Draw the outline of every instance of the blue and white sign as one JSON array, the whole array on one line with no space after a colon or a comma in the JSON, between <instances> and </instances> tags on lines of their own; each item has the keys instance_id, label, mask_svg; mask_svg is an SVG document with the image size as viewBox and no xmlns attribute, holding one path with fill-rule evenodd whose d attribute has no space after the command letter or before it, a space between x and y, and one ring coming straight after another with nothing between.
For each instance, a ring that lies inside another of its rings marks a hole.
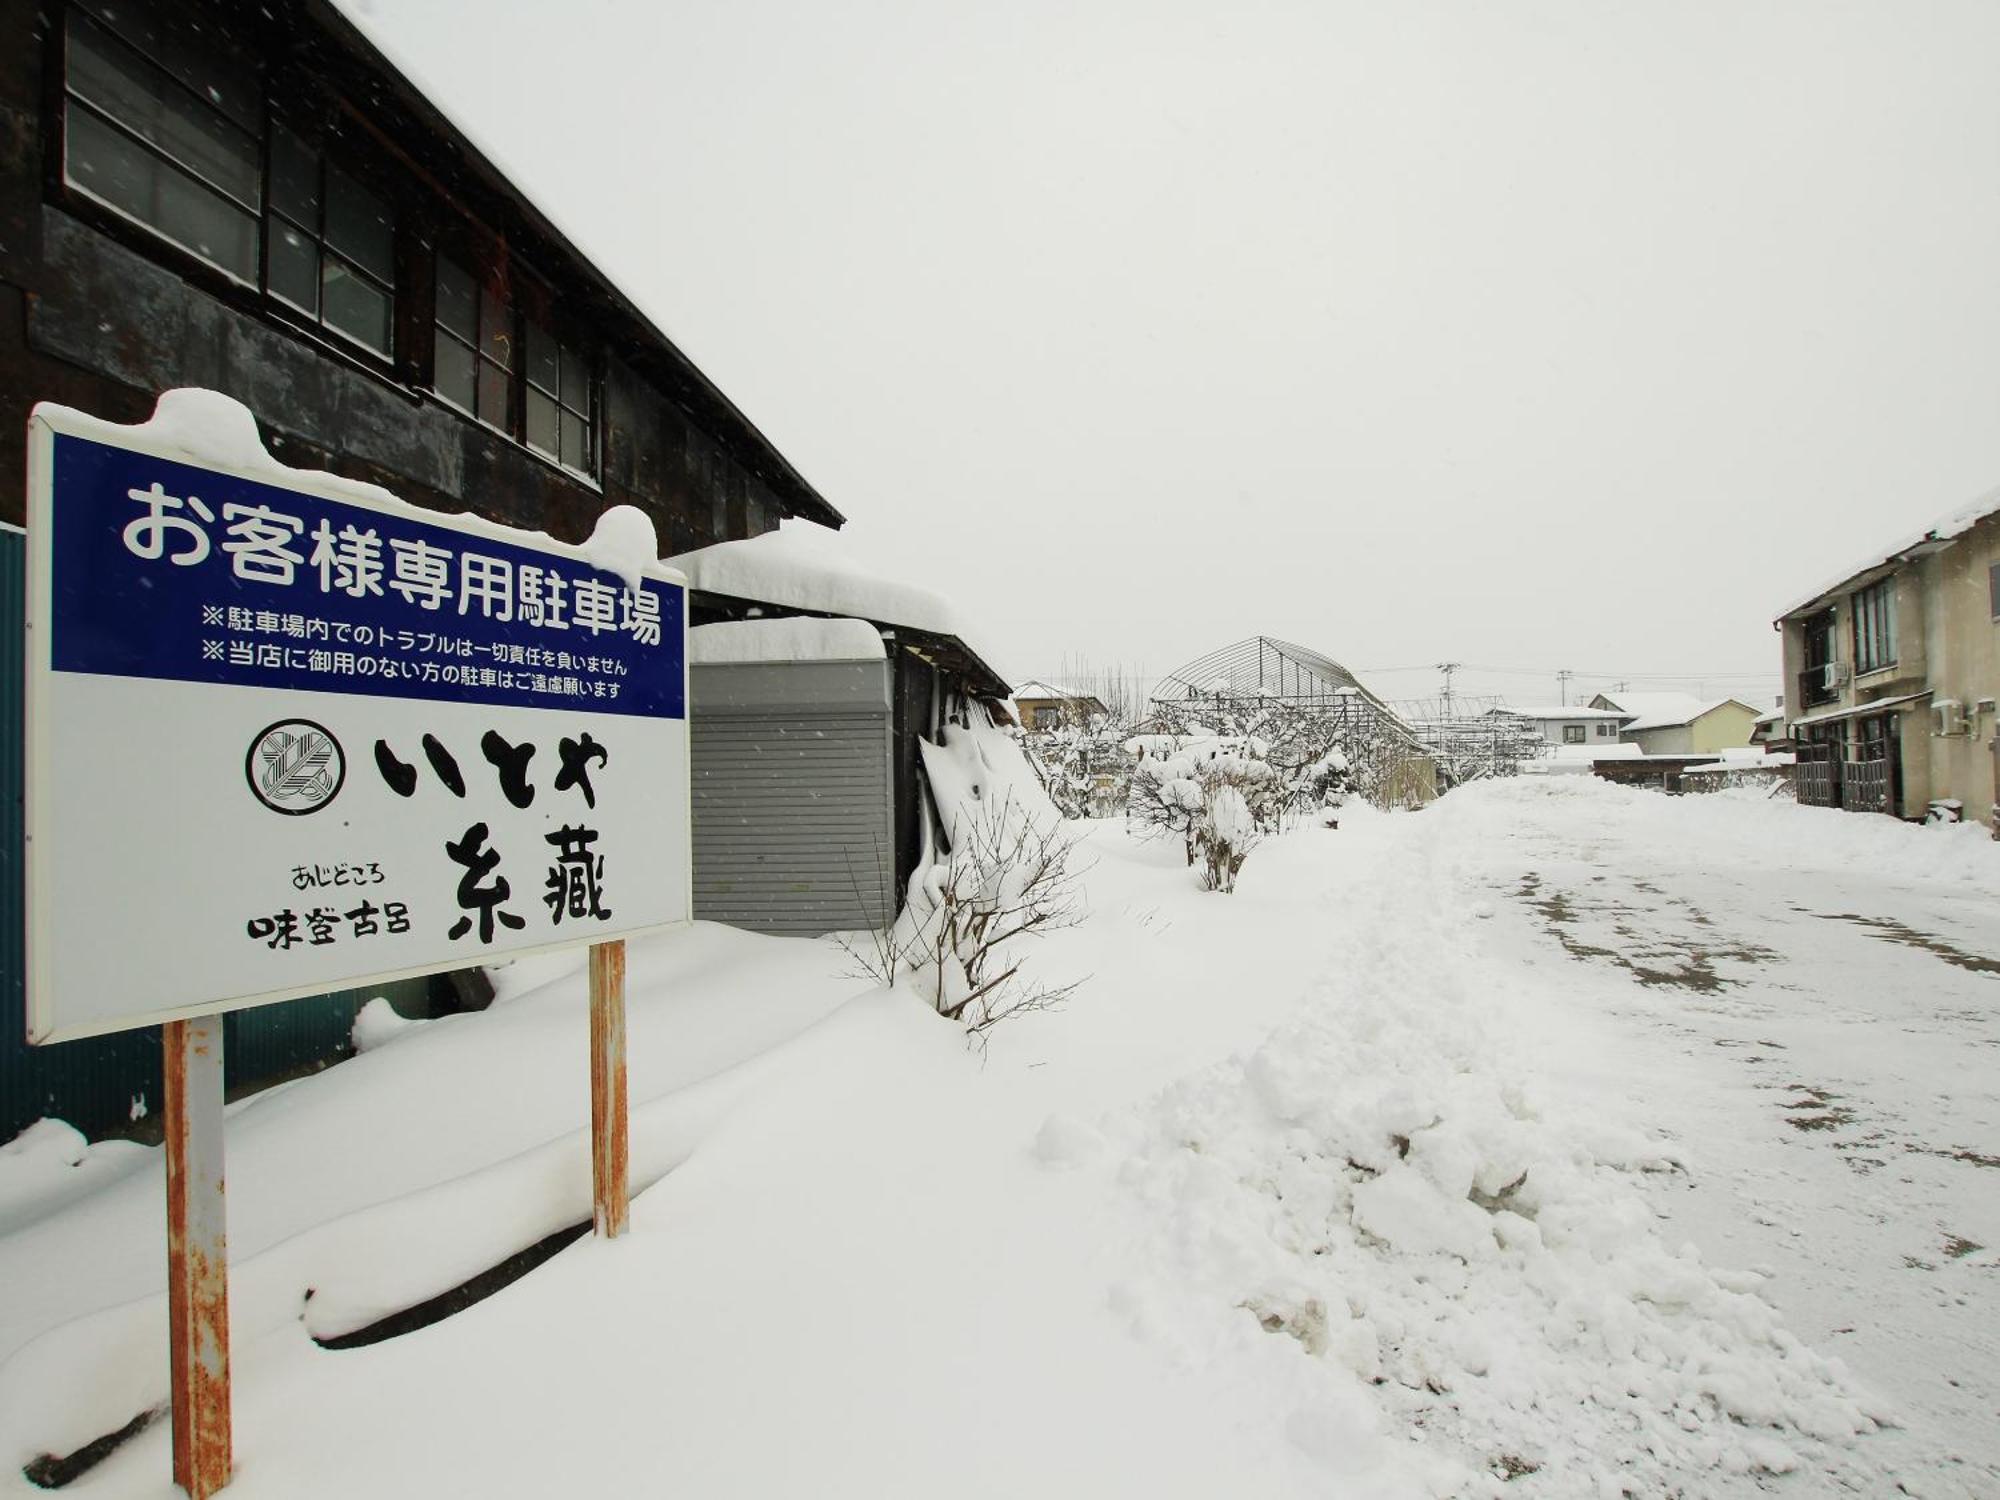
<instances>
[{"instance_id":1,"label":"blue and white sign","mask_svg":"<svg viewBox=\"0 0 2000 1500\"><path fill-rule=\"evenodd\" d=\"M371 486L283 467L263 452L248 411L211 393L171 392L145 426L121 427L60 408L38 407L29 427L29 1038L50 1041L629 935L689 920L685 586L644 548L571 548L543 536L414 508Z\"/></svg>"}]
</instances>

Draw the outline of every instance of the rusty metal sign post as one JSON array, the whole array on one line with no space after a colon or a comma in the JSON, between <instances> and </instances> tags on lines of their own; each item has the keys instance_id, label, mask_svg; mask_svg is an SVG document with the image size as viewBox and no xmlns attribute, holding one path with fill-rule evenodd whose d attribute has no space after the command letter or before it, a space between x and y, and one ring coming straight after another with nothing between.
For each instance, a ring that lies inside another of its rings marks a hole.
<instances>
[{"instance_id":1,"label":"rusty metal sign post","mask_svg":"<svg viewBox=\"0 0 2000 1500\"><path fill-rule=\"evenodd\" d=\"M224 1023L218 1014L163 1025L168 1233L168 1291L174 1479L192 1500L205 1500L230 1482L232 1461L226 1214L224 1174Z\"/></svg>"},{"instance_id":2,"label":"rusty metal sign post","mask_svg":"<svg viewBox=\"0 0 2000 1500\"><path fill-rule=\"evenodd\" d=\"M590 1058L594 1230L600 1236L613 1239L626 1231L629 1211L629 1140L624 991L626 956L623 940L593 944L589 951Z\"/></svg>"}]
</instances>

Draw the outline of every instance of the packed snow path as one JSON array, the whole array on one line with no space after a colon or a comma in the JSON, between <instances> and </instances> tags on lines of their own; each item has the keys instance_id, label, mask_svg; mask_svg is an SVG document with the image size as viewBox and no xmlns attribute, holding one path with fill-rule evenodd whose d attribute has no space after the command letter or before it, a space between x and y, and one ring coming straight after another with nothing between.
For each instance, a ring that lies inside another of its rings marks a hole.
<instances>
[{"instance_id":1,"label":"packed snow path","mask_svg":"<svg viewBox=\"0 0 2000 1500\"><path fill-rule=\"evenodd\" d=\"M761 939L713 927L635 947L630 985L636 1196L629 1240L576 1244L498 1295L423 1331L350 1352L314 1344L441 1291L587 1213L582 976L558 963L514 967L493 1011L404 1027L375 1016L363 1057L234 1108L229 1129L239 1496L610 1494L1473 1497L1994 1496L1996 1479L1996 1014L2000 848L1976 835L1721 796L1675 800L1576 780L1472 787L1417 815L1353 814L1259 847L1233 897L1199 892L1174 847L1091 827L1090 919L1037 945L1030 961L1052 983L1089 976L1069 1008L1000 1028L984 1060L907 997L867 991L835 945ZM157 1153L92 1148L46 1125L1 1159L0 1493L30 1493L20 1465L116 1430L158 1400L164 1375ZM80 1483L98 1497L167 1495L165 1424L155 1422Z\"/></svg>"},{"instance_id":2,"label":"packed snow path","mask_svg":"<svg viewBox=\"0 0 2000 1500\"><path fill-rule=\"evenodd\" d=\"M1792 1331L1821 1352L1841 1354L1860 1378L1887 1397L1905 1428L1867 1443L1879 1468L1914 1494L2000 1495L2000 1133L2000 915L1992 849L1970 830L1911 831L1874 818L1741 800L1592 798L1583 818L1574 799L1519 796L1463 800L1442 810L1467 906L1491 919L1484 944L1498 967L1531 966L1540 1000L1518 1012L1549 1086L1666 1135L1698 1169L1649 1193L1654 1208L1717 1263L1758 1268Z\"/></svg>"}]
</instances>

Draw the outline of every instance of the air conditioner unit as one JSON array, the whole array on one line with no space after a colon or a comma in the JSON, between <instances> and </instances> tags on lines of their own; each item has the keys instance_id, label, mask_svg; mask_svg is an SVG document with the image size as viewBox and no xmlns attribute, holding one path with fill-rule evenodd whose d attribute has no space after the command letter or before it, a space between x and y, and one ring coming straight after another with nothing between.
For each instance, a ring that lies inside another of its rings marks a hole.
<instances>
[{"instance_id":1,"label":"air conditioner unit","mask_svg":"<svg viewBox=\"0 0 2000 1500\"><path fill-rule=\"evenodd\" d=\"M1839 689L1851 680L1851 667L1847 662L1835 661L1826 664L1823 669L1823 685L1829 690Z\"/></svg>"},{"instance_id":2,"label":"air conditioner unit","mask_svg":"<svg viewBox=\"0 0 2000 1500\"><path fill-rule=\"evenodd\" d=\"M1967 733L1967 718L1963 703L1954 699L1936 700L1931 707L1932 733L1936 736L1955 736Z\"/></svg>"}]
</instances>

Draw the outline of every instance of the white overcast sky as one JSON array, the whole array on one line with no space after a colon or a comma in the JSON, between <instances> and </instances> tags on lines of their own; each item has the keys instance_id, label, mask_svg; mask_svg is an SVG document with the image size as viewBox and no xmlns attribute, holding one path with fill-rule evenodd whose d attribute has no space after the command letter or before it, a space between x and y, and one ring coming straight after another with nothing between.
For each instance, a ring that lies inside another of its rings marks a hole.
<instances>
[{"instance_id":1,"label":"white overcast sky","mask_svg":"<svg viewBox=\"0 0 2000 1500\"><path fill-rule=\"evenodd\" d=\"M859 560L952 596L1004 669L1052 676L1077 658L1162 672L1235 638L1271 634L1325 650L1394 698L1434 692L1438 660L1471 663L1458 688L1549 701L1559 666L1658 688L1668 673L1759 699L1777 686L1776 609L1869 549L2000 483L2000 5L1979 3L1389 3L1091 0L641 3L637 0L344 0L360 22L659 323L837 507Z\"/></svg>"}]
</instances>

